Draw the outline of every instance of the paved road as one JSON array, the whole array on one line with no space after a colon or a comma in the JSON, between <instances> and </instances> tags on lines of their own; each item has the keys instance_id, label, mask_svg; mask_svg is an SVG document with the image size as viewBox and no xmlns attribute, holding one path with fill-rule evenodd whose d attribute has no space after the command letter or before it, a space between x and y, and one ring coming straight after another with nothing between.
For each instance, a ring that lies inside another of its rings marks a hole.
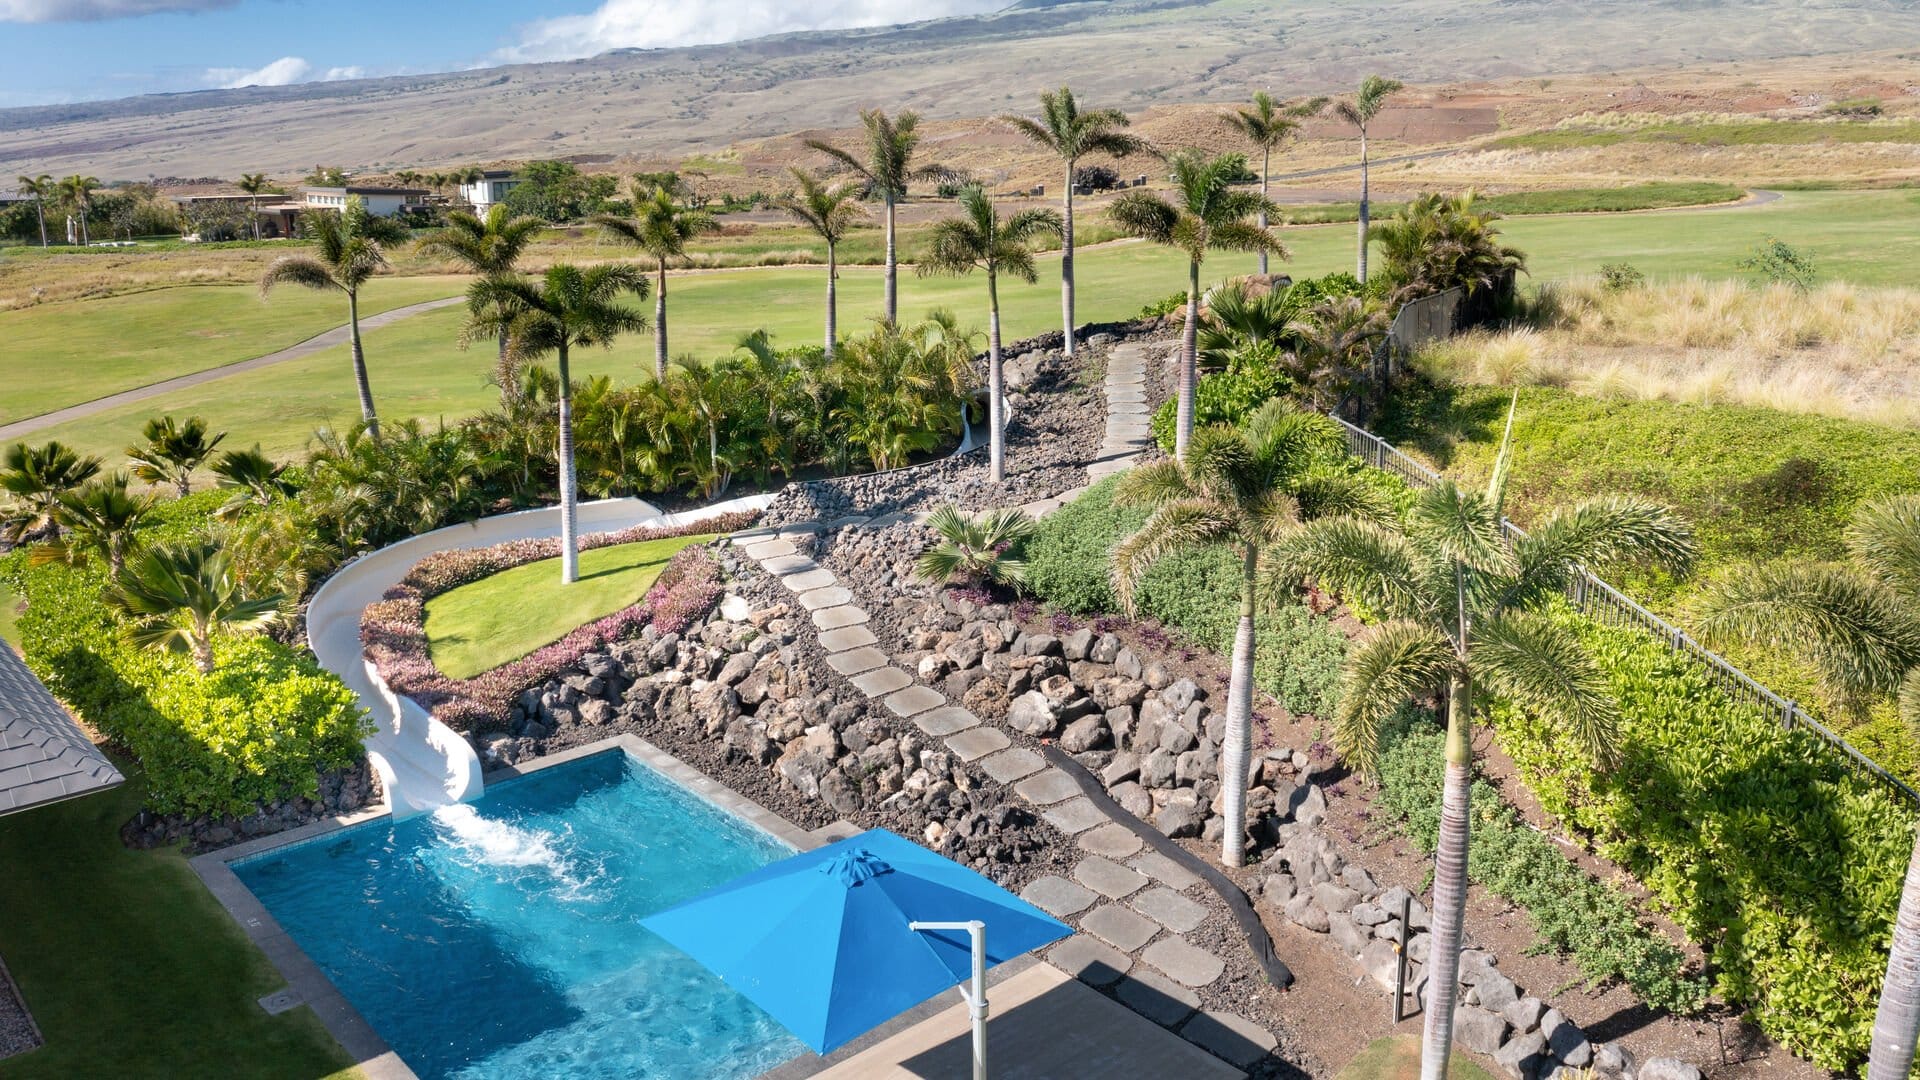
<instances>
[{"instance_id":1,"label":"paved road","mask_svg":"<svg viewBox=\"0 0 1920 1080\"><path fill-rule=\"evenodd\" d=\"M0 426L0 441L20 438L33 432L189 387L308 356L328 348L347 343L350 337L350 328L343 324L284 350L146 385ZM361 319L363 332L426 312L460 303L464 297L456 296L400 307Z\"/></svg>"}]
</instances>

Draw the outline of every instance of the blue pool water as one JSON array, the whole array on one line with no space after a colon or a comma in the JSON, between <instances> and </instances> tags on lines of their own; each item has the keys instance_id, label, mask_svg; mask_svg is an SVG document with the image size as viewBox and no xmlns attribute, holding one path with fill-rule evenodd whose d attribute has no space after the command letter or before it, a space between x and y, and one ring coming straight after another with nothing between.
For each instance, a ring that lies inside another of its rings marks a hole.
<instances>
[{"instance_id":1,"label":"blue pool water","mask_svg":"<svg viewBox=\"0 0 1920 1080\"><path fill-rule=\"evenodd\" d=\"M640 925L641 918L791 853L785 845L615 750L492 786L481 801L398 822L369 823L238 863L234 869L280 923L422 1080L543 1080L554 1077L750 1077L802 1052L801 1044L743 997Z\"/></svg>"}]
</instances>

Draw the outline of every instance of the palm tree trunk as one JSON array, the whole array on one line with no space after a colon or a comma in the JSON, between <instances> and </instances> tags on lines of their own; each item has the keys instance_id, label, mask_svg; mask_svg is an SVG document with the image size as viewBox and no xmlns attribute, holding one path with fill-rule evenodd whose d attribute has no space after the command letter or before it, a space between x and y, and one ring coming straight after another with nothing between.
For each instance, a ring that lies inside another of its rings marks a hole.
<instances>
[{"instance_id":1,"label":"palm tree trunk","mask_svg":"<svg viewBox=\"0 0 1920 1080\"><path fill-rule=\"evenodd\" d=\"M1176 380L1177 388L1176 436L1175 459L1184 462L1194 423L1194 398L1196 387L1196 367L1199 275L1200 265L1198 261L1190 261L1189 282L1185 325Z\"/></svg>"},{"instance_id":2,"label":"palm tree trunk","mask_svg":"<svg viewBox=\"0 0 1920 1080\"><path fill-rule=\"evenodd\" d=\"M503 327L498 335L495 378L499 386L503 411L509 411L518 399L519 391L517 376L510 352L510 335Z\"/></svg>"},{"instance_id":3,"label":"palm tree trunk","mask_svg":"<svg viewBox=\"0 0 1920 1080\"><path fill-rule=\"evenodd\" d=\"M35 201L41 246L44 248L48 246L48 239L45 225L43 200L37 197Z\"/></svg>"},{"instance_id":4,"label":"palm tree trunk","mask_svg":"<svg viewBox=\"0 0 1920 1080\"><path fill-rule=\"evenodd\" d=\"M559 388L558 440L562 541L562 584L573 584L578 577L576 486L575 481L570 372L567 346L563 337L557 349Z\"/></svg>"},{"instance_id":5,"label":"palm tree trunk","mask_svg":"<svg viewBox=\"0 0 1920 1080\"><path fill-rule=\"evenodd\" d=\"M1915 1054L1916 1037L1920 1035L1920 837L1916 837L1898 908L1888 966L1875 1017L1867 1080L1906 1080Z\"/></svg>"},{"instance_id":6,"label":"palm tree trunk","mask_svg":"<svg viewBox=\"0 0 1920 1080\"><path fill-rule=\"evenodd\" d=\"M837 335L837 261L835 244L830 240L827 245L828 267L827 302L825 329L825 355L828 360L833 359Z\"/></svg>"},{"instance_id":7,"label":"palm tree trunk","mask_svg":"<svg viewBox=\"0 0 1920 1080\"><path fill-rule=\"evenodd\" d=\"M82 247L90 246L90 237L87 218L89 207L83 202L77 205L80 222Z\"/></svg>"},{"instance_id":8,"label":"palm tree trunk","mask_svg":"<svg viewBox=\"0 0 1920 1080\"><path fill-rule=\"evenodd\" d=\"M665 380L668 355L666 300L667 286L666 260L663 256L658 262L658 280L655 310L655 379Z\"/></svg>"},{"instance_id":9,"label":"palm tree trunk","mask_svg":"<svg viewBox=\"0 0 1920 1080\"><path fill-rule=\"evenodd\" d=\"M252 228L253 238L257 243L261 238L260 226L258 216L257 192L250 198L250 208L252 220Z\"/></svg>"},{"instance_id":10,"label":"palm tree trunk","mask_svg":"<svg viewBox=\"0 0 1920 1080\"><path fill-rule=\"evenodd\" d=\"M1369 192L1368 144L1365 126L1360 127L1362 188L1359 201L1358 224L1357 278L1362 283L1366 283L1368 270Z\"/></svg>"},{"instance_id":11,"label":"palm tree trunk","mask_svg":"<svg viewBox=\"0 0 1920 1080\"><path fill-rule=\"evenodd\" d=\"M1075 341L1074 220L1073 216L1074 198L1074 163L1070 159L1067 163L1064 202L1062 264L1062 301L1064 336L1064 354L1069 360L1075 356Z\"/></svg>"},{"instance_id":12,"label":"palm tree trunk","mask_svg":"<svg viewBox=\"0 0 1920 1080\"><path fill-rule=\"evenodd\" d=\"M369 383L357 313L357 290L349 290L351 358L361 412L369 435L377 441L380 436L378 421Z\"/></svg>"},{"instance_id":13,"label":"palm tree trunk","mask_svg":"<svg viewBox=\"0 0 1920 1080\"><path fill-rule=\"evenodd\" d=\"M1449 681L1445 780L1434 876L1427 1000L1423 1037L1422 1080L1445 1080L1451 1053L1466 894L1470 825L1469 821L1471 682L1457 673Z\"/></svg>"},{"instance_id":14,"label":"palm tree trunk","mask_svg":"<svg viewBox=\"0 0 1920 1080\"><path fill-rule=\"evenodd\" d=\"M215 662L211 638L211 630L206 621L196 618L192 638L192 657L197 670L202 674L212 674Z\"/></svg>"},{"instance_id":15,"label":"palm tree trunk","mask_svg":"<svg viewBox=\"0 0 1920 1080\"><path fill-rule=\"evenodd\" d=\"M1263 147L1263 162L1261 174L1260 192L1263 202L1267 199L1269 192L1270 156L1272 150L1268 147ZM1269 255L1267 249L1263 248L1258 252L1258 272L1263 278L1269 274ZM1263 233L1269 226L1268 213L1264 205L1258 216L1258 224Z\"/></svg>"},{"instance_id":16,"label":"palm tree trunk","mask_svg":"<svg viewBox=\"0 0 1920 1080\"><path fill-rule=\"evenodd\" d=\"M1001 347L1001 335L996 276L990 268L987 277L990 305L989 344L989 448L991 478L996 484L1005 480L1004 416L1004 396ZM966 422L966 407L963 402L961 417L963 426Z\"/></svg>"},{"instance_id":17,"label":"palm tree trunk","mask_svg":"<svg viewBox=\"0 0 1920 1080\"><path fill-rule=\"evenodd\" d=\"M1243 556L1244 568L1240 614L1234 641L1228 696L1225 738L1220 769L1224 822L1221 857L1223 866L1238 867L1243 861L1246 838L1246 799L1251 732L1251 711L1255 640L1254 615L1258 565L1258 547L1249 543Z\"/></svg>"},{"instance_id":18,"label":"palm tree trunk","mask_svg":"<svg viewBox=\"0 0 1920 1080\"><path fill-rule=\"evenodd\" d=\"M884 200L885 255L883 305L885 322L890 326L897 324L897 259L895 229L895 197L889 190Z\"/></svg>"}]
</instances>

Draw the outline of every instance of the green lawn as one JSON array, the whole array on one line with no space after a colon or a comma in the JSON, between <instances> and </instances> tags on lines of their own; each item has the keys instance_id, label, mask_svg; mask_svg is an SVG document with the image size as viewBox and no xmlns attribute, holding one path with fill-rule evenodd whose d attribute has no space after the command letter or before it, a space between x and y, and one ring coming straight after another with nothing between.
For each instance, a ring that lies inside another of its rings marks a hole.
<instances>
[{"instance_id":1,"label":"green lawn","mask_svg":"<svg viewBox=\"0 0 1920 1080\"><path fill-rule=\"evenodd\" d=\"M119 789L0 818L0 950L46 1039L46 1046L0 1062L0 1080L65 1080L76 1077L176 1076L300 1080L358 1075L347 1057L306 1006L269 1018L255 999L284 985L267 959L251 945L178 853L129 851L119 841L118 828L140 809L144 786L137 775Z\"/></svg>"},{"instance_id":2,"label":"green lawn","mask_svg":"<svg viewBox=\"0 0 1920 1080\"><path fill-rule=\"evenodd\" d=\"M1335 1080L1413 1080L1420 1075L1421 1053L1421 1039L1413 1035L1397 1035L1375 1041L1335 1074ZM1449 1076L1457 1080L1493 1080L1493 1075L1457 1050L1449 1061Z\"/></svg>"},{"instance_id":3,"label":"green lawn","mask_svg":"<svg viewBox=\"0 0 1920 1080\"><path fill-rule=\"evenodd\" d=\"M1910 256L1920 242L1920 192L1882 191L1790 192L1778 201L1758 207L1632 214L1517 217L1502 223L1508 238L1528 254L1532 282L1596 273L1603 263L1627 261L1653 276L1740 276L1736 265L1763 236L1776 235L1811 253L1822 276L1870 284L1920 285L1920 268ZM201 412L241 447L257 441L281 456L301 449L316 426L350 421L358 415L344 346L308 358L61 425L34 437L57 437L95 453L117 455L147 417L163 412ZM816 341L824 295L824 270L786 267L677 275L669 286L670 343L675 354L716 355L748 331L765 326L781 345ZM492 356L484 347L462 352L456 345L461 314L451 309L423 315L368 334L367 352L373 390L383 417L456 420L489 404L497 395L484 381ZM1085 250L1078 259L1079 315L1085 322L1120 319L1184 286L1184 266L1173 252L1137 242ZM1005 336L1011 340L1054 328L1058 315L1057 259L1042 257L1039 284L1001 283ZM920 278L907 271L901 279L901 311L910 318L935 305L950 306L976 326L985 326L984 282L979 278ZM1337 224L1286 229L1294 259L1285 267L1298 277L1351 268L1352 227ZM575 372L638 379L651 369L651 337L641 333L613 348L576 354ZM844 268L840 287L842 332L857 332L879 310L881 277L877 268ZM1205 265L1209 280L1251 270L1251 257L1218 254Z\"/></svg>"},{"instance_id":4,"label":"green lawn","mask_svg":"<svg viewBox=\"0 0 1920 1080\"><path fill-rule=\"evenodd\" d=\"M453 678L469 678L521 657L566 635L577 627L634 604L646 593L670 558L684 547L710 540L712 536L680 536L598 548L580 554L580 579L568 587L560 583L558 559L544 560L516 567L452 590L427 601L426 628L432 659L441 672Z\"/></svg>"},{"instance_id":5,"label":"green lawn","mask_svg":"<svg viewBox=\"0 0 1920 1080\"><path fill-rule=\"evenodd\" d=\"M0 342L6 342L6 391L0 395L0 425L153 382L274 352L346 322L347 310L342 295L288 287L264 301L254 287L225 285L169 288L94 300L42 304L0 314ZM460 292L466 282L455 277L379 278L367 285L360 304L363 316Z\"/></svg>"},{"instance_id":6,"label":"green lawn","mask_svg":"<svg viewBox=\"0 0 1920 1080\"><path fill-rule=\"evenodd\" d=\"M1475 206L1507 215L1524 215L1614 212L1716 204L1740 200L1747 190L1727 183L1661 181L1622 186L1572 188L1480 195ZM1303 224L1357 221L1358 202L1340 202L1286 207L1286 220ZM1379 202L1371 204L1371 213L1376 219L1390 215L1405 204L1400 202Z\"/></svg>"},{"instance_id":7,"label":"green lawn","mask_svg":"<svg viewBox=\"0 0 1920 1080\"><path fill-rule=\"evenodd\" d=\"M0 582L0 641L18 648L19 642L17 622L20 611L20 602L10 591L3 582Z\"/></svg>"}]
</instances>

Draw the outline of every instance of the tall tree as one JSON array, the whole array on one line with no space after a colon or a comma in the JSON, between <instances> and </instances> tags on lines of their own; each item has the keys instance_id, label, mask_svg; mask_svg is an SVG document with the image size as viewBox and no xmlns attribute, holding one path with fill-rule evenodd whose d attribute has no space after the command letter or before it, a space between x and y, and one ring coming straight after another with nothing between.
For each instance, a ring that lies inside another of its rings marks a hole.
<instances>
[{"instance_id":1,"label":"tall tree","mask_svg":"<svg viewBox=\"0 0 1920 1080\"><path fill-rule=\"evenodd\" d=\"M1176 248L1189 258L1186 316L1177 382L1176 458L1184 459L1193 431L1201 266L1209 250L1268 251L1287 258L1286 248L1269 230L1248 219L1276 208L1263 194L1235 189L1232 181L1245 170L1245 160L1239 153L1209 157L1196 150L1183 150L1170 157L1174 202L1144 190L1130 191L1116 200L1108 215L1130 234Z\"/></svg>"},{"instance_id":2,"label":"tall tree","mask_svg":"<svg viewBox=\"0 0 1920 1080\"><path fill-rule=\"evenodd\" d=\"M130 445L126 451L134 476L149 484L172 484L182 498L190 493L192 472L211 456L225 436L224 432L214 433L209 439L207 422L197 415L177 424L171 414L147 420L143 428L144 444Z\"/></svg>"},{"instance_id":3,"label":"tall tree","mask_svg":"<svg viewBox=\"0 0 1920 1080\"><path fill-rule=\"evenodd\" d=\"M359 196L349 196L342 211L310 211L303 216L303 228L315 246L312 255L282 255L263 274L261 289L263 297L283 283L319 290L339 290L348 300L352 366L362 417L370 436L379 439L379 425L368 378L358 318L358 295L362 286L388 264L382 246L404 241L408 231L395 220L370 214Z\"/></svg>"},{"instance_id":4,"label":"tall tree","mask_svg":"<svg viewBox=\"0 0 1920 1080\"><path fill-rule=\"evenodd\" d=\"M1338 101L1334 107L1337 115L1357 128L1360 136L1362 186L1359 200L1357 278L1364 283L1368 272L1369 210L1369 184L1368 125L1384 107L1387 98L1405 88L1401 82L1370 74L1363 81L1352 99Z\"/></svg>"},{"instance_id":5,"label":"tall tree","mask_svg":"<svg viewBox=\"0 0 1920 1080\"><path fill-rule=\"evenodd\" d=\"M1748 568L1707 595L1705 627L1714 636L1796 650L1816 665L1828 689L1842 700L1858 703L1892 698L1909 731L1920 731L1920 495L1901 495L1870 501L1858 510L1847 534L1851 564L1796 562ZM1920 1036L1920 839L1917 835L1892 929L1889 957L1872 1031L1867 1080L1907 1080Z\"/></svg>"},{"instance_id":6,"label":"tall tree","mask_svg":"<svg viewBox=\"0 0 1920 1080\"><path fill-rule=\"evenodd\" d=\"M104 556L112 573L119 574L137 539L137 531L145 521L152 504L152 497L131 495L128 490L128 475L116 472L111 476L94 480L61 496L57 514L68 530L66 535L52 540L34 550L32 558L35 562L54 560L72 563L82 561L89 551Z\"/></svg>"},{"instance_id":7,"label":"tall tree","mask_svg":"<svg viewBox=\"0 0 1920 1080\"><path fill-rule=\"evenodd\" d=\"M507 335L522 358L554 354L558 371L558 448L562 529L562 582L571 584L578 579L577 490L573 441L573 406L569 353L578 347L609 346L621 334L646 329L645 316L620 302L625 296L644 300L649 289L645 269L630 263L611 263L582 268L567 264L552 265L538 281L519 276L491 276L478 279L467 290L471 320L488 335Z\"/></svg>"},{"instance_id":8,"label":"tall tree","mask_svg":"<svg viewBox=\"0 0 1920 1080\"><path fill-rule=\"evenodd\" d=\"M897 203L906 198L909 184L916 180L945 178L949 171L939 166L914 166L912 160L919 141L918 114L908 109L891 118L877 108L860 113L867 137L864 158L822 140L808 138L804 145L831 157L863 178L869 197L878 197L884 205L885 255L883 316L888 324L897 323L897 257L895 224Z\"/></svg>"},{"instance_id":9,"label":"tall tree","mask_svg":"<svg viewBox=\"0 0 1920 1080\"><path fill-rule=\"evenodd\" d=\"M978 185L969 185L958 198L962 215L942 220L933 226L927 253L916 269L920 275L965 275L977 268L985 271L989 308L989 390L990 466L992 479L997 483L1005 478L1005 410L997 284L1002 272L1032 285L1037 279L1031 240L1042 234L1059 235L1063 226L1061 215L1049 209L1029 208L1002 220L988 194Z\"/></svg>"},{"instance_id":10,"label":"tall tree","mask_svg":"<svg viewBox=\"0 0 1920 1080\"><path fill-rule=\"evenodd\" d=\"M643 250L655 259L657 272L654 324L655 354L655 379L665 380L668 365L667 274L669 260L685 256L687 243L697 235L715 231L720 227L712 215L677 202L671 192L659 186L646 187L636 183L633 193L634 215L631 219L610 215L597 215L593 221L616 237Z\"/></svg>"},{"instance_id":11,"label":"tall tree","mask_svg":"<svg viewBox=\"0 0 1920 1080\"><path fill-rule=\"evenodd\" d=\"M57 440L35 447L22 442L8 447L0 461L0 491L10 496L14 504L5 508L0 517L0 534L14 543L44 530L57 540L61 533L60 500L62 496L90 480L100 472L101 461L98 457L81 455Z\"/></svg>"},{"instance_id":12,"label":"tall tree","mask_svg":"<svg viewBox=\"0 0 1920 1080\"><path fill-rule=\"evenodd\" d=\"M1243 569L1239 613L1229 682L1225 737L1220 768L1225 822L1220 860L1229 867L1242 865L1246 838L1245 811L1252 708L1257 600L1263 551L1298 527L1302 517L1339 512L1374 518L1383 512L1362 480L1344 466L1345 441L1337 426L1326 416L1301 411L1283 399L1271 399L1238 428L1217 425L1199 431L1185 461L1163 460L1128 470L1115 492L1115 503L1152 507L1153 516L1112 551L1112 574L1120 602L1131 614L1137 583L1155 561L1176 551L1211 544L1227 544L1239 555Z\"/></svg>"},{"instance_id":13,"label":"tall tree","mask_svg":"<svg viewBox=\"0 0 1920 1080\"><path fill-rule=\"evenodd\" d=\"M75 174L58 182L58 190L63 201L72 208L79 220L82 247L89 245L88 217L92 209L94 194L101 181L94 177Z\"/></svg>"},{"instance_id":14,"label":"tall tree","mask_svg":"<svg viewBox=\"0 0 1920 1080\"><path fill-rule=\"evenodd\" d=\"M484 218L465 211L448 212L446 227L424 237L417 245L419 250L452 259L474 274L482 276L512 275L518 272L520 258L544 225L538 218L516 214L503 202L492 205ZM518 393L519 381L509 341L505 335L498 335L494 379L500 390L503 407L510 406Z\"/></svg>"},{"instance_id":15,"label":"tall tree","mask_svg":"<svg viewBox=\"0 0 1920 1080\"><path fill-rule=\"evenodd\" d=\"M1263 89L1255 93L1250 107L1233 110L1223 115L1225 122L1261 152L1260 192L1263 197L1268 195L1272 152L1283 145L1298 132L1302 120L1317 114L1325 108L1330 99L1323 96L1311 98L1291 105L1282 105ZM1263 276L1269 273L1268 253L1263 249L1258 256L1258 273ZM1262 209L1258 224L1265 229L1269 224L1267 212Z\"/></svg>"},{"instance_id":16,"label":"tall tree","mask_svg":"<svg viewBox=\"0 0 1920 1080\"><path fill-rule=\"evenodd\" d=\"M48 247L44 210L46 200L57 197L59 189L58 183L49 175L28 176L23 174L17 177L20 192L33 198L37 217L41 247Z\"/></svg>"},{"instance_id":17,"label":"tall tree","mask_svg":"<svg viewBox=\"0 0 1920 1080\"><path fill-rule=\"evenodd\" d=\"M1390 219L1372 227L1370 236L1382 249L1382 271L1401 297L1412 298L1458 286L1469 294L1510 281L1513 274L1525 269L1524 253L1501 242L1497 211L1475 209L1477 194L1470 190L1459 194L1425 193L1416 197Z\"/></svg>"},{"instance_id":18,"label":"tall tree","mask_svg":"<svg viewBox=\"0 0 1920 1080\"><path fill-rule=\"evenodd\" d=\"M1062 307L1066 357L1075 355L1074 204L1076 162L1089 154L1103 154L1117 158L1150 151L1147 141L1124 131L1130 121L1119 109L1097 109L1082 111L1069 88L1063 87L1056 91L1043 91L1040 96L1041 113L1036 119L1012 114L1000 118L1033 142L1058 156L1064 164L1064 180L1062 244Z\"/></svg>"},{"instance_id":19,"label":"tall tree","mask_svg":"<svg viewBox=\"0 0 1920 1080\"><path fill-rule=\"evenodd\" d=\"M1429 993L1424 1025L1422 1080L1444 1080L1451 1051L1465 905L1475 692L1481 687L1573 734L1597 767L1608 768L1617 756L1618 707L1607 691L1604 674L1572 633L1537 612L1562 592L1579 568L1638 560L1684 569L1696 553L1690 529L1663 507L1624 497L1600 497L1553 512L1526 538L1505 543L1501 522L1511 451L1512 413L1487 491L1470 493L1445 480L1422 492L1397 528L1340 516L1308 524L1278 547L1276 564L1291 581L1303 575L1385 620L1356 645L1345 662L1335 723L1335 746L1358 773L1374 772L1384 724L1405 704L1443 689L1446 703L1445 778L1433 885Z\"/></svg>"},{"instance_id":20,"label":"tall tree","mask_svg":"<svg viewBox=\"0 0 1920 1080\"><path fill-rule=\"evenodd\" d=\"M258 214L258 200L259 194L272 190L272 184L266 173L243 173L237 182L237 188L250 196L250 208L252 216L252 236L257 241L262 238Z\"/></svg>"},{"instance_id":21,"label":"tall tree","mask_svg":"<svg viewBox=\"0 0 1920 1080\"><path fill-rule=\"evenodd\" d=\"M215 668L214 637L220 632L259 629L277 618L285 597L278 594L255 596L240 582L224 549L215 544L202 542L151 547L137 555L115 576L107 601L132 620L127 631L128 640L137 645L190 654L200 673L210 674Z\"/></svg>"},{"instance_id":22,"label":"tall tree","mask_svg":"<svg viewBox=\"0 0 1920 1080\"><path fill-rule=\"evenodd\" d=\"M858 203L861 185L851 182L831 184L812 173L795 167L790 170L797 186L797 193L775 200L775 205L819 235L826 244L828 277L824 351L829 359L834 355L837 336L837 245L864 215Z\"/></svg>"}]
</instances>

